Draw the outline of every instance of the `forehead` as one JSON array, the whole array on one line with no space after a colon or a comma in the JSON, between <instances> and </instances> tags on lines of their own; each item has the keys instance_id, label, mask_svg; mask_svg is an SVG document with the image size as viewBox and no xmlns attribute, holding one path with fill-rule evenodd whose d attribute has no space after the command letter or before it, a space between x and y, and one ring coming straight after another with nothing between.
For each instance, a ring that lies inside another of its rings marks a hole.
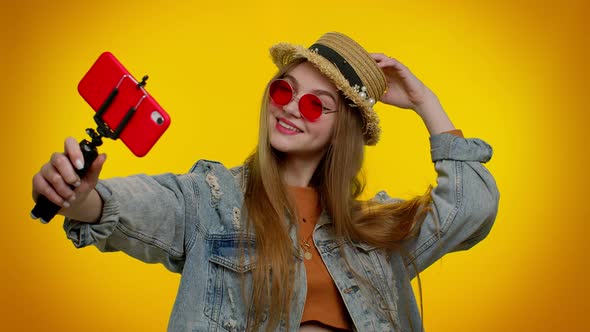
<instances>
[{"instance_id":1,"label":"forehead","mask_svg":"<svg viewBox=\"0 0 590 332\"><path fill-rule=\"evenodd\" d=\"M284 74L292 77L296 80L298 84L308 89L319 89L331 92L337 95L337 89L335 85L314 66L309 62L304 62L297 65L289 70Z\"/></svg>"}]
</instances>

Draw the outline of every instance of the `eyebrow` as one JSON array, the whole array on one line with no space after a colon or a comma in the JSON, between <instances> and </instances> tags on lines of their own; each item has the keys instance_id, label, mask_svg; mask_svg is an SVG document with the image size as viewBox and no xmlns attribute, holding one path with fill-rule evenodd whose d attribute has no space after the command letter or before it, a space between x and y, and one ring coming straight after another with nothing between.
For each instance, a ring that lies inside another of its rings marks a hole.
<instances>
[{"instance_id":1,"label":"eyebrow","mask_svg":"<svg viewBox=\"0 0 590 332\"><path fill-rule=\"evenodd\" d=\"M315 89L311 91L311 92L318 95L325 95L333 99L334 103L337 103L336 99L331 92L325 90L319 89ZM296 78L291 75L287 74L283 75L283 78L288 78L293 81L296 88L298 88L298 84L299 84Z\"/></svg>"}]
</instances>

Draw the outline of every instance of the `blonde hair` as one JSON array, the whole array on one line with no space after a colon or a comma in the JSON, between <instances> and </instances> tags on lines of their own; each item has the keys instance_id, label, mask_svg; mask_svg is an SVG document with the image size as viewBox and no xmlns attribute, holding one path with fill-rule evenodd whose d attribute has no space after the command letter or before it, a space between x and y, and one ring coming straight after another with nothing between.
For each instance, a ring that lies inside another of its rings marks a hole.
<instances>
[{"instance_id":1,"label":"blonde hair","mask_svg":"<svg viewBox=\"0 0 590 332\"><path fill-rule=\"evenodd\" d=\"M253 230L255 234L255 257L256 265L253 271L253 283L248 320L248 330L258 330L267 316L266 331L274 331L282 319L289 329L290 302L294 292L294 278L297 266L294 262L293 244L289 236L289 229L297 226L294 206L287 196L280 172L281 154L270 145L268 122L268 89L266 89L262 102L258 145L255 151L245 162L249 173L245 196L245 207L248 215L246 231ZM419 227L430 201L429 189L426 194L407 201L383 204L369 201L362 202L357 200L364 188L364 181L360 176L364 153L364 145L361 115L341 100L331 141L311 180L311 184L318 190L322 206L331 217L337 237L347 241L357 241L388 250L398 250L400 241L414 234ZM300 60L285 67L276 74L274 78L280 77L304 60Z\"/></svg>"}]
</instances>

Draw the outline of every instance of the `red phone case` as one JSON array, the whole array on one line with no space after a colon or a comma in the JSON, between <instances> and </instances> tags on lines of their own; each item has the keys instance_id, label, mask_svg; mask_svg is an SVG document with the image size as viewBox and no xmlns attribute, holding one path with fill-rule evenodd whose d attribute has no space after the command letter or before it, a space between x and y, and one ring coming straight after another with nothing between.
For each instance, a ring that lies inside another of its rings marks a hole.
<instances>
[{"instance_id":1,"label":"red phone case","mask_svg":"<svg viewBox=\"0 0 590 332\"><path fill-rule=\"evenodd\" d=\"M138 82L112 54L104 51L78 84L78 92L96 112L100 109L114 89L119 89L117 94L102 116L103 121L114 131L132 107L135 111L121 132L119 137L136 156L143 157L153 146L170 125L170 117L151 95L149 95L143 86L138 85Z\"/></svg>"}]
</instances>

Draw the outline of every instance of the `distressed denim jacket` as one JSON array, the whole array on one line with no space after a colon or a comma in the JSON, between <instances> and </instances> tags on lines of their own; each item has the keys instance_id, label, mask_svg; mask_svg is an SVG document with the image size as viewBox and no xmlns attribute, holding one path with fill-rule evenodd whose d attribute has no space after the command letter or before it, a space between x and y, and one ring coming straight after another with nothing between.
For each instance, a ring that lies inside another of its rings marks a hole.
<instances>
[{"instance_id":1,"label":"distressed denim jacket","mask_svg":"<svg viewBox=\"0 0 590 332\"><path fill-rule=\"evenodd\" d=\"M181 175L169 174L154 176L141 175L100 181L96 188L105 203L101 219L96 225L66 219L64 229L76 247L94 245L103 252L122 251L147 263L162 263L169 270L183 274L168 327L169 331L245 331L248 310L241 293L241 277L245 275L245 287L251 289L251 271L256 265L252 248L241 257L239 240L245 223L242 209L247 171L242 166L229 169L216 162L201 160L196 163L189 173ZM468 249L484 238L489 232L496 216L499 196L493 177L482 164L491 159L492 148L480 139L465 139L445 133L430 137L432 159L437 173L437 185L432 192L432 206L417 236L404 241L399 252L389 253L362 243L344 243L344 253L349 265L345 262L329 216L324 211L315 227L313 240L342 297L356 331L422 331L421 320L410 282L413 277L448 252ZM292 332L299 328L306 296L306 274L298 244L296 229L292 229L291 236L293 240L296 290L292 300L289 327ZM379 192L373 199L379 202L394 201L384 192ZM283 321L278 330L287 331ZM372 283L359 280L359 275Z\"/></svg>"}]
</instances>

